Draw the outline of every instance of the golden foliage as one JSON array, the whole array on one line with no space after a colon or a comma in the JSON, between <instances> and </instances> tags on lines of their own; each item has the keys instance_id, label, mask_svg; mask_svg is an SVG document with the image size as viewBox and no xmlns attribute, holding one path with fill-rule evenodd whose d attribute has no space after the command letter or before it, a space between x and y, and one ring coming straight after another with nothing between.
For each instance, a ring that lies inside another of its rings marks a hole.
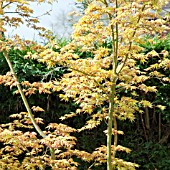
<instances>
[{"instance_id":1,"label":"golden foliage","mask_svg":"<svg viewBox=\"0 0 170 170\"><path fill-rule=\"evenodd\" d=\"M117 151L131 152L128 148L117 145L117 135L124 133L117 129L117 119L134 121L135 117L135 113L143 112L139 106L152 108L152 103L144 99L139 101L135 98L139 95L134 90L138 90L142 93L153 93L157 92L157 86L148 86L144 83L151 78L155 77L163 81L170 81L166 76L159 72L159 68L170 69L170 62L167 51L162 51L159 55L156 51L152 51L145 55L142 53L143 48L137 44L143 43L143 38L145 34L162 34L166 27L165 22L161 17L158 12L167 1L163 0L152 1L146 0L137 0L127 1L121 0L115 1L99 0L89 1L89 4L82 17L74 26L74 30L71 42L65 46L60 48L58 45L51 41L46 46L42 46L30 41L23 41L17 36L14 37L15 41L11 39L3 39L1 34L0 43L0 52L8 51L13 47L21 49L31 46L31 52L28 52L25 58L35 59L39 62L46 63L48 67L62 66L68 68L68 72L59 80L55 80L47 82L35 82L31 83L27 81L21 83L24 88L25 95L31 95L36 92L49 94L54 91L62 91L59 97L63 100L68 101L71 99L79 106L75 113L67 114L60 118L63 120L84 113L90 114L90 118L82 128L78 129L78 133L83 130L94 128L100 124L103 120L108 121L108 130L105 132L111 144L111 138L114 134L114 145L98 147L92 154L82 151L75 150L76 138L69 134L77 130L62 124L51 123L47 126L46 137L42 139L38 138L36 133L32 132L33 127L28 118L27 113L15 114L10 117L17 118L13 122L0 127L0 139L5 145L0 151L3 157L0 161L0 168L6 168L11 169L12 165L21 169L35 169L36 167L43 168L47 165L52 167L52 169L75 169L79 165L71 159L74 155L86 161L94 161L96 165L106 163L109 159L112 167L117 166L119 170L128 169L134 169L139 165L124 161L115 157ZM0 31L5 32L4 24L16 27L23 23L27 22L31 28L45 31L45 29L36 25L39 22L37 18L32 17L33 10L29 8L30 1L22 0L15 0L18 17L9 18L4 11L15 1L6 0L1 2L0 13L3 17L0 21ZM0 84L4 84L11 87L16 86L16 81L10 73L0 76ZM137 62L145 63L149 58L159 57L158 63L151 65L142 72L138 67ZM82 58L75 53L78 48L82 52L91 52L92 56L86 58ZM56 160L53 160L45 150L49 148L55 149ZM16 156L21 154L27 151L27 155L21 163L17 160ZM16 131L16 128L28 128L29 132ZM44 111L43 109L33 106L33 111ZM37 123L43 123L42 118L35 118ZM132 97L126 97L125 90L132 94ZM111 47L104 46L109 40L111 43ZM54 46L58 48L58 53L53 50ZM162 110L165 106L156 106ZM109 154L107 148L110 148L110 157L108 158ZM123 91L125 95L118 95ZM44 2L44 0L39 0L38 3ZM114 128L112 128L112 120L114 123ZM46 35L50 33L47 30ZM31 151L27 150L31 147ZM50 0L47 2L52 3Z\"/></svg>"},{"instance_id":2,"label":"golden foliage","mask_svg":"<svg viewBox=\"0 0 170 170\"><path fill-rule=\"evenodd\" d=\"M70 136L70 132L75 132L76 130L63 124L52 123L47 126L47 131L44 133L48 136L43 139L39 138L37 134L33 131L31 126L24 120L28 120L27 113L23 112L19 114L10 115L15 120L11 123L7 124L1 124L0 129L0 142L3 142L4 146L0 150L1 157L0 162L0 169L7 169L11 168L13 169L17 168L22 169L34 169L38 168L41 169L49 166L53 169L57 170L58 169L77 169L78 163L74 162L71 155L77 155L81 158L84 154L84 157L89 156L85 152L77 150L71 150L71 148L75 146L76 139L74 136ZM47 151L49 147L55 148L56 160L51 159ZM21 154L25 155L23 160L21 162L18 156L23 155ZM16 129L21 128L27 128L27 131L25 132Z\"/></svg>"}]
</instances>

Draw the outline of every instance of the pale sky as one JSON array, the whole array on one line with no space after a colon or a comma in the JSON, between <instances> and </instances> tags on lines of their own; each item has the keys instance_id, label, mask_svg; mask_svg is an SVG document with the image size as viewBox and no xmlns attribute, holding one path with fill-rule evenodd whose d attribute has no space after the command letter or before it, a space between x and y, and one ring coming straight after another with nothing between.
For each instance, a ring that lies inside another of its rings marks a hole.
<instances>
[{"instance_id":1,"label":"pale sky","mask_svg":"<svg viewBox=\"0 0 170 170\"><path fill-rule=\"evenodd\" d=\"M32 3L31 6L35 13L34 14L35 16L39 16L48 11L52 8L51 15L49 15L41 17L40 22L40 26L43 26L53 31L57 36L57 33L59 37L70 35L71 29L67 24L67 13L68 13L73 10L75 10L75 6L74 4L75 0L58 0L58 2L53 3L53 5L52 6L47 4L47 3L39 5L35 4L37 3ZM8 35L6 36L11 36L16 34L20 35L21 38L39 41L39 37L38 36L36 31L35 33L35 30L25 27L27 26L22 25L21 27L17 29L11 28L8 27L7 29ZM168 11L170 10L170 1L169 3L165 9Z\"/></svg>"},{"instance_id":2,"label":"pale sky","mask_svg":"<svg viewBox=\"0 0 170 170\"><path fill-rule=\"evenodd\" d=\"M65 15L66 18L67 14L75 8L74 4L74 0L57 0L59 1L52 4L54 5L45 4L37 5L36 3L32 3L31 6L31 7L34 11L34 15L37 16L39 16L48 11L52 8L52 11L49 13L52 15L42 16L40 19L40 26L43 26L53 31L57 34L58 33L61 37L69 30L63 29L61 23L62 15ZM7 28L8 36L11 36L17 34L22 38L27 39L33 40L37 40L39 38L34 30L26 27L27 26L22 25L21 27L17 29L11 28Z\"/></svg>"}]
</instances>

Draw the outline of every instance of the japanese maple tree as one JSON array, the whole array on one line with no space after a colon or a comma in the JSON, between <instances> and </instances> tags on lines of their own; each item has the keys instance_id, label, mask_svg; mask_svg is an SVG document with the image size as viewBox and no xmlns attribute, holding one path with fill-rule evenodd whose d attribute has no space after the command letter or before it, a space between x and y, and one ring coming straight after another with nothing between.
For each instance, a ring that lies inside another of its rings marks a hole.
<instances>
[{"instance_id":1,"label":"japanese maple tree","mask_svg":"<svg viewBox=\"0 0 170 170\"><path fill-rule=\"evenodd\" d=\"M153 51L146 55L142 52L143 48L139 44L143 43L143 39L146 34L159 35L164 31L166 22L159 14L160 9L169 1L163 0L94 0L89 2L81 19L75 24L71 42L56 52L54 49L58 48L55 41L51 41L45 46L35 46L34 51L27 53L26 58L30 58L47 63L48 67L54 67L54 72L56 66L65 67L68 72L59 80L50 81L46 83L38 82L34 83L24 82L20 83L26 88L24 90L25 94L31 94L37 91L47 93L53 91L63 91L60 95L61 99L67 101L71 98L79 107L75 113L70 113L61 117L62 120L71 117L86 113L90 115L91 119L87 121L86 125L79 129L79 131L91 129L99 125L103 120L107 122L107 130L105 131L107 138L107 146L103 145L95 150L92 154L70 149L74 143L75 138L71 138L72 142L68 148L68 152L64 152L63 156L69 155L75 155L87 161L94 161L94 165L107 163L107 170L118 169L134 169L139 166L137 164L125 161L116 157L116 152L119 151L131 152L128 148L118 145L118 135L124 134L118 127L117 120L127 120L134 121L135 117L135 113L143 113L143 107L152 107L151 103L144 99L138 101L137 95L137 91L142 91L143 93L156 92L157 90L155 86L147 86L144 82L154 76L160 77L160 73L156 69L162 68L169 69L169 61L166 50L161 53L162 57L157 65L150 66L146 71L156 70L151 74L147 74L139 70L138 62L146 62L149 58L159 54ZM44 135L44 139L40 142L53 149L52 154L53 161L51 164L55 163L55 157L57 154L57 147L53 147L53 142L57 139L52 135L52 142ZM9 42L2 40L1 50L8 61L8 53ZM8 75L9 81L13 83L8 85L16 84L17 77L11 78L14 75ZM89 57L78 55L77 51L84 53L92 53ZM120 95L119 93L128 90L130 95ZM5 75L1 79L2 84L6 82ZM169 78L165 78L161 76L162 80L169 82ZM47 127L49 127L58 128L58 125L52 125ZM26 45L22 42L19 46L23 47ZM111 42L111 46L107 47L108 42ZM22 91L19 86L19 90L23 96ZM14 46L13 41L9 46ZM70 132L75 131L72 128ZM62 154L58 155L62 158ZM32 119L33 123L36 125Z\"/></svg>"},{"instance_id":2,"label":"japanese maple tree","mask_svg":"<svg viewBox=\"0 0 170 170\"><path fill-rule=\"evenodd\" d=\"M62 117L62 119L80 114L81 113L87 113L91 115L91 118L84 127L82 127L79 131L96 127L104 118L108 121L106 133L107 137L107 147L102 146L92 153L96 162L100 164L107 161L107 169L109 170L117 168L133 168L137 166L136 164L128 163L116 158L116 151L123 151L130 152L130 150L122 146L118 146L118 134L123 134L123 132L119 131L117 125L117 119L123 120L128 119L132 122L135 118L135 113L138 112L142 113L143 112L138 105L145 107L152 107L151 103L145 100L139 101L135 99L137 89L145 93L150 92L156 92L156 86L147 86L142 82L144 82L151 77L140 71L137 65L137 61L144 62L148 59L149 56L154 56L154 51L147 55L141 54L142 49L138 44L142 44L144 35L149 34L153 35L162 33L166 27L164 24L165 22L158 13L167 1L159 1L145 0L131 1L117 0L113 1L101 0L90 1L90 2L82 17L77 24L75 24L73 36L73 41L65 47L61 49L60 53L53 55L51 51L51 57L48 57L43 53L38 54L36 58L40 61L47 62L47 64L52 65L56 63L67 67L72 71L69 73L64 75L59 85L65 93L60 95L61 99L68 101L71 97L80 107L76 112ZM81 58L74 53L78 47L83 52L91 52L93 57ZM131 91L132 97L124 96L120 97L119 93L122 89ZM109 41L111 41L111 49L104 45ZM169 62L166 63L159 66L166 68ZM112 135L114 135L113 144L112 143ZM159 62L164 63L166 59ZM166 51L163 56L166 58Z\"/></svg>"}]
</instances>

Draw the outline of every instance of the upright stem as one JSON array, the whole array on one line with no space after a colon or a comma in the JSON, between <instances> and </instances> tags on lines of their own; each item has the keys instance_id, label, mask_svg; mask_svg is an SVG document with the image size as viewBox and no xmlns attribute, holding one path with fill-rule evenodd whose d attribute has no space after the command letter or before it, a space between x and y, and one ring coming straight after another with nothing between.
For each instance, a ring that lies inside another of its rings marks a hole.
<instances>
[{"instance_id":1,"label":"upright stem","mask_svg":"<svg viewBox=\"0 0 170 170\"><path fill-rule=\"evenodd\" d=\"M114 69L113 71L115 76L116 76L113 83L115 84L113 84L114 86L114 90L113 99L114 101L115 92L116 88L117 76L116 72L117 68L118 50L119 40L119 29L117 21L116 24L116 45L114 59L114 65L113 69ZM113 116L114 130L117 131L117 119L115 113L116 112L113 112ZM118 141L118 134L116 133L114 133L114 149L116 148ZM116 152L116 150L114 150L113 154L113 158L115 158ZM116 8L118 8L118 0L116 0ZM116 15L117 17L117 14Z\"/></svg>"},{"instance_id":2,"label":"upright stem","mask_svg":"<svg viewBox=\"0 0 170 170\"><path fill-rule=\"evenodd\" d=\"M117 125L116 118L114 114L114 99L115 95L116 83L116 76L113 81L113 83L111 89L110 97L109 102L109 111L108 120L107 135L107 170L112 170L112 152L111 148L112 136L112 131L113 121L114 119L114 128L118 129L117 128ZM117 145L117 137L114 136L114 146ZM114 150L113 156L115 156L115 152ZM117 135L116 133L115 135Z\"/></svg>"},{"instance_id":3,"label":"upright stem","mask_svg":"<svg viewBox=\"0 0 170 170\"><path fill-rule=\"evenodd\" d=\"M11 62L7 53L8 52L3 52L5 58L9 66L13 76L14 77L17 84L17 87L21 96L27 111L32 123L33 123L33 125L38 133L44 138L46 137L46 136L42 130L40 128L35 121L34 117L31 110L27 100L21 87L16 74L14 70ZM54 149L50 149L51 154L51 158L54 159L55 159L55 156Z\"/></svg>"},{"instance_id":4,"label":"upright stem","mask_svg":"<svg viewBox=\"0 0 170 170\"><path fill-rule=\"evenodd\" d=\"M161 136L161 113L159 111L159 126L158 124L159 129L158 132L159 130L158 134L159 140L160 142Z\"/></svg>"},{"instance_id":5,"label":"upright stem","mask_svg":"<svg viewBox=\"0 0 170 170\"><path fill-rule=\"evenodd\" d=\"M114 123L114 130L117 130L117 120L116 116L114 112L114 100L116 91L117 73L116 74L117 67L118 49L119 38L118 27L118 23L115 24L117 25L111 25L111 30L112 46L113 52L112 71L113 77L111 77L111 82L112 82L110 95L109 98L109 112L108 119L107 136L107 170L112 170L113 168L112 163L112 159L114 159L116 154L116 150L115 149L112 154L112 150L112 143L111 145L112 139L112 128ZM115 132L114 137L114 148L116 148L118 140L118 136ZM113 18L114 17L110 14L108 14L110 22ZM104 0L104 2L107 7L109 6L106 0ZM118 8L118 0L116 0L116 8ZM117 17L117 14L116 15Z\"/></svg>"},{"instance_id":6,"label":"upright stem","mask_svg":"<svg viewBox=\"0 0 170 170\"><path fill-rule=\"evenodd\" d=\"M149 132L150 128L150 122L149 117L150 119L148 107L145 107L145 121L146 127Z\"/></svg>"}]
</instances>

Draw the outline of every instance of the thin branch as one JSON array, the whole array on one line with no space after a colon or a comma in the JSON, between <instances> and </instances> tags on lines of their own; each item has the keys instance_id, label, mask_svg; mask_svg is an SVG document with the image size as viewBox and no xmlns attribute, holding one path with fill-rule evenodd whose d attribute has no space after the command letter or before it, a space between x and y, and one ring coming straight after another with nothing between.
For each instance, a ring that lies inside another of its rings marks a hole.
<instances>
[{"instance_id":1,"label":"thin branch","mask_svg":"<svg viewBox=\"0 0 170 170\"><path fill-rule=\"evenodd\" d=\"M111 25L111 32L112 44L112 48L115 54L116 50L116 46L118 45L115 45L115 40L114 27L115 26ZM112 15L108 13L109 18L110 22L113 18ZM116 59L115 61L115 57L114 55L113 66L115 65L116 67L117 63L117 61L115 64ZM106 7L110 7L109 6L106 0L104 0L104 5L105 3Z\"/></svg>"},{"instance_id":2,"label":"thin branch","mask_svg":"<svg viewBox=\"0 0 170 170\"><path fill-rule=\"evenodd\" d=\"M119 74L125 65L126 62L129 56L129 52L128 54L126 54L125 58L123 62L123 63L120 64L117 68L116 73ZM138 28L137 26L134 30L132 37L134 37ZM129 45L129 47L128 51L130 51L132 46L132 40ZM137 21L137 25L138 24L141 18L141 16L140 14ZM142 8L141 12L143 12L145 8L145 3Z\"/></svg>"},{"instance_id":3,"label":"thin branch","mask_svg":"<svg viewBox=\"0 0 170 170\"><path fill-rule=\"evenodd\" d=\"M89 170L94 166L95 162L91 165L90 166L87 170Z\"/></svg>"},{"instance_id":4,"label":"thin branch","mask_svg":"<svg viewBox=\"0 0 170 170\"><path fill-rule=\"evenodd\" d=\"M3 6L2 7L3 10L5 8L14 2L10 2L5 5Z\"/></svg>"},{"instance_id":5,"label":"thin branch","mask_svg":"<svg viewBox=\"0 0 170 170\"><path fill-rule=\"evenodd\" d=\"M69 69L76 71L85 75L85 76L94 77L95 77L95 76L87 73L83 71L73 68L69 67ZM94 79L92 79L99 87L102 91L103 90L104 93L109 97L108 93L107 92L104 88L99 82Z\"/></svg>"},{"instance_id":6,"label":"thin branch","mask_svg":"<svg viewBox=\"0 0 170 170\"><path fill-rule=\"evenodd\" d=\"M7 11L9 12L4 12L4 14L12 14L14 13L19 14L23 14L21 12L17 12Z\"/></svg>"},{"instance_id":7,"label":"thin branch","mask_svg":"<svg viewBox=\"0 0 170 170\"><path fill-rule=\"evenodd\" d=\"M116 74L117 65L118 51L119 37L119 31L118 22L116 22L116 47L115 51L114 60L115 65L114 72ZM116 8L118 8L118 1L116 0ZM117 11L116 13L116 18L117 16Z\"/></svg>"},{"instance_id":8,"label":"thin branch","mask_svg":"<svg viewBox=\"0 0 170 170\"><path fill-rule=\"evenodd\" d=\"M54 71L58 71L61 70L59 69L63 67L58 67L56 68L55 68L47 73L47 74L44 75L41 81L42 82L46 79L47 79L48 76L51 75L51 77Z\"/></svg>"}]
</instances>

